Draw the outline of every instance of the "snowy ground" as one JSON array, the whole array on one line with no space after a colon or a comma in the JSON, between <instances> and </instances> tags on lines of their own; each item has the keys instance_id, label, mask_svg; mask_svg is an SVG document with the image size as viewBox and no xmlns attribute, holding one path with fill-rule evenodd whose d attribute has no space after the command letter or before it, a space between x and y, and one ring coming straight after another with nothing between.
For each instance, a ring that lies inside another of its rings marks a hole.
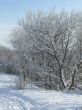
<instances>
[{"instance_id":1,"label":"snowy ground","mask_svg":"<svg viewBox=\"0 0 82 110\"><path fill-rule=\"evenodd\" d=\"M0 75L0 110L82 110L82 95L61 93L63 92L49 91L41 90L34 87L30 88L30 86L28 90L17 90L15 89L16 85L15 84L18 79L15 75L9 75L2 73Z\"/></svg>"}]
</instances>

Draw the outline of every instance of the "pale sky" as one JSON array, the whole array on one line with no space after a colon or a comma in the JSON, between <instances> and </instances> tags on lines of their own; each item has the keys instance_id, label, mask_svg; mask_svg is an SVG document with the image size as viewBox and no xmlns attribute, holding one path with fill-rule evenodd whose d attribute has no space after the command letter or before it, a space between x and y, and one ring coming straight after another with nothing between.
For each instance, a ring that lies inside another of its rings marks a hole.
<instances>
[{"instance_id":1,"label":"pale sky","mask_svg":"<svg viewBox=\"0 0 82 110\"><path fill-rule=\"evenodd\" d=\"M78 10L80 10L81 12L82 8L82 0L0 0L0 44L7 46L11 46L10 45L8 41L10 40L10 34L12 30L15 26L17 22L17 19L23 17L25 12L25 10L26 10L30 9L34 11L41 10L46 11L54 7L57 9L55 10L61 11L62 9L66 9L64 10L69 11L73 9Z\"/></svg>"}]
</instances>

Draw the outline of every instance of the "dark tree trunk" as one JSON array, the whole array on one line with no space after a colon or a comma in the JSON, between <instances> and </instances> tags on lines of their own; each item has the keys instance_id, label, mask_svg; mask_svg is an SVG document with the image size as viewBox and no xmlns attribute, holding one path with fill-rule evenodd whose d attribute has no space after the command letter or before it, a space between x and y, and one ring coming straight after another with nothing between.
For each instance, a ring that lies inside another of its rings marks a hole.
<instances>
[{"instance_id":1,"label":"dark tree trunk","mask_svg":"<svg viewBox=\"0 0 82 110\"><path fill-rule=\"evenodd\" d=\"M60 79L62 87L62 90L66 88L65 84L62 77L62 69L60 67Z\"/></svg>"},{"instance_id":2,"label":"dark tree trunk","mask_svg":"<svg viewBox=\"0 0 82 110\"><path fill-rule=\"evenodd\" d=\"M23 73L23 81L27 80L26 79L26 76L24 71Z\"/></svg>"}]
</instances>

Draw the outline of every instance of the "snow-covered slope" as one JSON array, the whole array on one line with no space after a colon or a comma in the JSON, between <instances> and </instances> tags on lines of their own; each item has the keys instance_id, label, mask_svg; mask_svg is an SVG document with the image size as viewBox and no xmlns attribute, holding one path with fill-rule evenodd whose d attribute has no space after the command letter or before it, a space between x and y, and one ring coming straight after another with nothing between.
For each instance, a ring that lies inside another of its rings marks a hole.
<instances>
[{"instance_id":1,"label":"snow-covered slope","mask_svg":"<svg viewBox=\"0 0 82 110\"><path fill-rule=\"evenodd\" d=\"M34 86L30 87L31 85L28 87L28 90L17 90L15 89L16 85L17 84L15 84L18 79L17 76L13 75L12 75L1 73L0 76L0 110L82 110L82 95L73 94L69 94L55 91L47 91L39 89L38 89Z\"/></svg>"}]
</instances>

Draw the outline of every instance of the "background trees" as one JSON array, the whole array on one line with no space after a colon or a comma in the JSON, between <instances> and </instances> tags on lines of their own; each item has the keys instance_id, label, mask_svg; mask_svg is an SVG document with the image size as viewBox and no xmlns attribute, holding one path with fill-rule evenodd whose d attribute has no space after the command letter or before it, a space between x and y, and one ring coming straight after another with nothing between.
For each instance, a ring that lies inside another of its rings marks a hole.
<instances>
[{"instance_id":1,"label":"background trees","mask_svg":"<svg viewBox=\"0 0 82 110\"><path fill-rule=\"evenodd\" d=\"M13 73L11 74L16 74L16 71L14 65L15 67L14 60L14 55L15 55L14 51L11 50L3 46L0 46L0 72L5 72L10 74ZM18 75L18 72L17 73Z\"/></svg>"}]
</instances>

